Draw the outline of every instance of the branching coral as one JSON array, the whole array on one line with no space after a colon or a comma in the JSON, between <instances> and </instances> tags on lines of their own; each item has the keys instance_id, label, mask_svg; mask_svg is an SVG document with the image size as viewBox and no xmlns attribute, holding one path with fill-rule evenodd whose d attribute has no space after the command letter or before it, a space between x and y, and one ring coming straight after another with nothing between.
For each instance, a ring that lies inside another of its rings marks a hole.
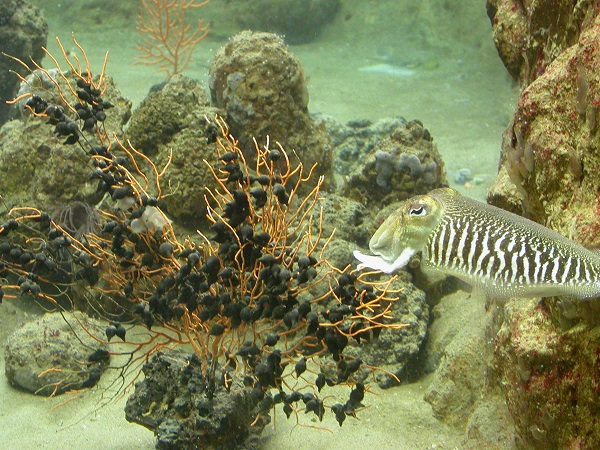
<instances>
[{"instance_id":1,"label":"branching coral","mask_svg":"<svg viewBox=\"0 0 600 450\"><path fill-rule=\"evenodd\" d=\"M195 29L187 21L186 14L189 10L204 7L209 0L198 2L194 0L141 0L139 10L137 30L144 35L142 44L136 47L140 52L140 64L159 65L159 70L166 72L169 77L183 71L189 63L196 45L208 35L208 26L203 24L202 20L198 20Z\"/></svg>"},{"instance_id":2,"label":"branching coral","mask_svg":"<svg viewBox=\"0 0 600 450\"><path fill-rule=\"evenodd\" d=\"M251 166L221 117L205 118L215 140L215 157L204 161L214 175L214 185L204 192L211 229L195 238L181 239L159 207L163 194L160 181L171 161L161 168L128 143L111 136L95 122L91 129L99 142L84 139L85 119L77 111L102 106L102 84L94 83L90 68L72 67L80 86L75 102L58 82L61 98L75 114L71 120L53 104L32 93L24 106L36 117L45 118L51 125L66 124L69 143L81 146L93 166L92 172L106 198L101 204L103 221L101 231L88 231L79 239L45 213L32 209L13 209L9 220L0 226L2 271L19 276L18 283L1 287L12 296L27 293L53 300L37 281L52 282L48 273L60 266L70 282L83 279L90 287L91 298L101 298L91 306L111 322L106 331L106 343L112 340L113 352L130 355L129 362L120 369L122 375L138 369L139 365L161 350L190 345L210 393L217 389L229 389L236 380L260 403L254 423L267 423L263 416L275 403L283 403L287 417L302 410L314 413L320 420L329 408L340 423L361 408L365 388L360 370L375 371L360 360L343 354L345 347L373 337L383 328L401 328L406 325L392 323L389 313L395 295L387 290L390 282L371 282L368 275L333 269L322 256L330 238L322 235L323 214L310 214L318 205L322 176L307 195L300 196L300 186L310 179L315 166L306 169L301 162L293 165L282 145L256 144ZM319 394L325 386L351 386L348 401L331 405ZM142 337L129 335L123 321L144 323L148 331ZM120 341L126 341L132 350L122 350ZM61 264L49 264L60 258Z\"/></svg>"}]
</instances>

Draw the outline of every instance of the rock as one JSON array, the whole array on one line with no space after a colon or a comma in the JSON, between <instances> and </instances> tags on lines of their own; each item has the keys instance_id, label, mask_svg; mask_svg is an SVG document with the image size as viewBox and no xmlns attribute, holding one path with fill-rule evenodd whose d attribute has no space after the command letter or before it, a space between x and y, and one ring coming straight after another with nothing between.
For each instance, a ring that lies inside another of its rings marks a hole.
<instances>
[{"instance_id":1,"label":"rock","mask_svg":"<svg viewBox=\"0 0 600 450\"><path fill-rule=\"evenodd\" d=\"M239 145L250 165L254 162L256 153L254 137L261 149L270 138L270 148L277 148L275 142L279 142L287 152L293 167L298 159L303 163L305 175L313 165L317 164L310 182L302 183L301 189L305 191L313 187L319 175L325 175L325 188L333 187L335 183L331 172L333 157L332 143L323 123L312 118L308 110L308 91L302 66L297 58L291 54L281 38L270 33L244 31L231 38L228 44L215 52L209 73L209 86L212 104L227 111L226 120L231 129L232 135L239 139ZM287 170L282 161L280 170Z\"/></svg>"},{"instance_id":2,"label":"rock","mask_svg":"<svg viewBox=\"0 0 600 450\"><path fill-rule=\"evenodd\" d=\"M356 265L357 261L353 256L352 253L358 246L354 243L342 239L334 238L323 251L323 259L337 269L342 270L349 265ZM321 293L324 294L325 290L323 289Z\"/></svg>"},{"instance_id":3,"label":"rock","mask_svg":"<svg viewBox=\"0 0 600 450\"><path fill-rule=\"evenodd\" d=\"M470 295L463 291L458 291L451 294L443 296L432 309L432 322L428 331L428 340L423 351L425 372L434 373L433 378L424 396L425 401L430 402L435 417L465 432L464 448L488 448L506 449L515 448L515 430L502 393L496 380L496 373L493 369L493 348L490 344L490 336L495 335L501 316L501 309L493 307L490 312L484 309L484 299L476 292Z\"/></svg>"},{"instance_id":4,"label":"rock","mask_svg":"<svg viewBox=\"0 0 600 450\"><path fill-rule=\"evenodd\" d=\"M529 48L522 66L515 66L518 75L527 85L520 94L514 116L503 137L500 173L489 199L495 205L517 209L523 214L592 249L600 245L600 216L598 212L600 184L596 169L600 166L600 148L598 142L600 87L598 42L600 38L600 19L597 2L539 1L529 2L527 15L519 11L527 21L525 28L530 35L509 37ZM598 305L597 301L547 300L540 305L536 299L508 303L505 312L505 320L497 338L495 359L508 406L523 446L530 448L595 448L600 440L600 423L597 419L598 401L597 388L599 381L597 368L598 338ZM512 32L506 24L499 22L497 28Z\"/></svg>"},{"instance_id":5,"label":"rock","mask_svg":"<svg viewBox=\"0 0 600 450\"><path fill-rule=\"evenodd\" d=\"M25 205L38 208L50 212L58 205L63 205L74 200L96 205L102 196L97 191L97 179L92 179L92 169L80 161L87 159L79 145L64 144L65 137L53 134L54 127L39 119L35 119L26 115L21 119L16 119L5 124L0 130L0 190L8 204ZM131 102L123 97L114 84L111 78L107 78L107 89L102 98L115 106L106 111L105 127L110 137L114 132L120 137L124 125L131 115ZM63 103L55 89L43 90L43 98L50 103L61 105ZM75 85L75 77L70 77L69 82ZM61 78L58 82L67 90ZM68 99L73 104L76 99ZM91 142L95 142L95 138L91 137ZM33 93L39 92L34 88Z\"/></svg>"},{"instance_id":6,"label":"rock","mask_svg":"<svg viewBox=\"0 0 600 450\"><path fill-rule=\"evenodd\" d=\"M598 2L573 2L569 0L531 0L524 2L516 2L512 0L487 0L487 11L492 24L493 37L500 56L511 76L525 87L545 72L550 64L565 50L577 42L581 33L590 27L597 13Z\"/></svg>"},{"instance_id":7,"label":"rock","mask_svg":"<svg viewBox=\"0 0 600 450\"><path fill-rule=\"evenodd\" d=\"M323 193L321 199L313 210L312 213L314 223L319 223L320 214L322 209L323 218L322 225L323 235L326 239L334 232L334 240L344 240L354 243L354 246L368 247L368 243L370 238L373 233L372 225L373 217L369 210L363 205L353 200L335 194Z\"/></svg>"},{"instance_id":8,"label":"rock","mask_svg":"<svg viewBox=\"0 0 600 450\"><path fill-rule=\"evenodd\" d=\"M364 159L364 163L350 174L343 189L343 195L377 210L389 204L403 200L419 194L424 194L436 188L446 184L443 162L433 142L433 138L420 121L414 120L405 125L397 127L390 136L379 141L370 151Z\"/></svg>"},{"instance_id":9,"label":"rock","mask_svg":"<svg viewBox=\"0 0 600 450\"><path fill-rule=\"evenodd\" d=\"M205 374L207 370L196 355L186 355L175 353L164 354L159 352L142 368L146 379L136 383L134 394L128 399L125 409L127 420L141 425L155 432L157 439L156 449L194 449L257 448L259 435L270 420L269 411L271 406L261 407L262 395L258 395L253 389L244 387L241 378L235 375L233 383L227 390L222 383L223 374L218 368L211 383Z\"/></svg>"},{"instance_id":10,"label":"rock","mask_svg":"<svg viewBox=\"0 0 600 450\"><path fill-rule=\"evenodd\" d=\"M42 48L47 46L48 25L40 10L36 7L22 0L3 0L0 6L0 54L4 52L31 65L31 59L40 65L44 53ZM28 75L28 71L19 63L9 58L2 56L0 60L0 126L17 115L12 106L4 102L13 99L19 88L19 78L12 71L24 76Z\"/></svg>"},{"instance_id":11,"label":"rock","mask_svg":"<svg viewBox=\"0 0 600 450\"><path fill-rule=\"evenodd\" d=\"M387 118L381 119L376 122L372 122L368 120L355 120L344 124L332 117L316 113L315 117L324 123L333 143L335 152L334 169L336 174L347 175L363 166L365 157L376 144L384 137L389 137L393 130L401 126L406 126L407 121L403 118Z\"/></svg>"},{"instance_id":12,"label":"rock","mask_svg":"<svg viewBox=\"0 0 600 450\"><path fill-rule=\"evenodd\" d=\"M302 44L310 42L318 38L324 28L334 20L341 6L340 0L257 0L250 2L242 0L230 0L229 7L232 12L232 16L242 29L272 32L285 36L286 42L290 44Z\"/></svg>"},{"instance_id":13,"label":"rock","mask_svg":"<svg viewBox=\"0 0 600 450\"><path fill-rule=\"evenodd\" d=\"M520 299L508 303L505 309L505 320L498 334L495 352L495 361L506 396L507 404L524 447L540 449L569 448L595 448L600 440L600 418L597 413L600 406L600 400L597 393L600 380L598 357L600 349L600 335L598 326L593 327L583 322L569 329L564 329L552 319L549 309L535 299L527 300ZM598 306L593 316L598 317Z\"/></svg>"},{"instance_id":14,"label":"rock","mask_svg":"<svg viewBox=\"0 0 600 450\"><path fill-rule=\"evenodd\" d=\"M431 328L431 337L427 346L427 369L437 368L433 380L424 396L425 401L431 404L435 417L456 427L464 428L469 417L475 409L475 405L482 395L486 382L486 372L491 365L492 351L485 333L488 318L483 310L483 304L471 298L467 298L464 292L459 291L443 299L434 309L435 319ZM459 326L467 322L469 326Z\"/></svg>"},{"instance_id":15,"label":"rock","mask_svg":"<svg viewBox=\"0 0 600 450\"><path fill-rule=\"evenodd\" d=\"M134 112L128 125L127 134L134 147L150 157L158 168L163 168L171 160L169 167L161 180L162 187L167 190L163 205L170 218L182 225L196 227L205 222L206 204L204 200L205 188L214 184L214 179L209 167L202 160L207 159L213 166L216 161L215 143L212 138L212 132L206 118L211 119L217 114L223 114L223 111L210 107L204 88L200 82L180 74L172 77L165 83L155 86Z\"/></svg>"},{"instance_id":16,"label":"rock","mask_svg":"<svg viewBox=\"0 0 600 450\"><path fill-rule=\"evenodd\" d=\"M393 300L389 314L393 323L409 325L400 329L383 329L376 339L361 343L356 347L347 347L345 353L360 358L369 365L383 369L389 373L378 371L375 375L376 380L380 387L387 388L397 385L399 381L388 373L395 375L398 379L402 380L408 372L416 372L417 360L426 337L429 320L429 308L425 299L425 294L410 282L410 276L405 272L400 272L397 279L391 283L388 296Z\"/></svg>"},{"instance_id":17,"label":"rock","mask_svg":"<svg viewBox=\"0 0 600 450\"><path fill-rule=\"evenodd\" d=\"M523 215L523 196L511 180L506 168L503 164L499 169L498 173L492 185L487 192L487 202L503 209L519 215Z\"/></svg>"},{"instance_id":18,"label":"rock","mask_svg":"<svg viewBox=\"0 0 600 450\"><path fill-rule=\"evenodd\" d=\"M600 149L597 137L598 131L600 92L600 56L597 45L600 35L600 29L597 25L582 33L577 44L567 49L556 58L536 81L523 90L519 98L514 117L503 137L501 162L523 198L523 208L525 215L589 247L598 247L600 243L600 216L596 208L599 202L600 180L597 175L597 168L600 164ZM600 15L594 23L600 26Z\"/></svg>"},{"instance_id":19,"label":"rock","mask_svg":"<svg viewBox=\"0 0 600 450\"><path fill-rule=\"evenodd\" d=\"M6 377L12 385L36 394L48 396L94 386L110 362L107 347L91 337L81 329L80 324L96 337L102 340L103 328L100 323L81 313L77 313L77 317L64 313L48 313L40 318L26 324L11 335L4 346L5 370ZM73 330L79 330L76 336Z\"/></svg>"},{"instance_id":20,"label":"rock","mask_svg":"<svg viewBox=\"0 0 600 450\"><path fill-rule=\"evenodd\" d=\"M198 111L209 106L209 102L204 87L200 82L179 74L172 77L164 83L153 86L147 96L133 113L128 125L127 135L134 147L148 156L152 157L157 153L160 147L170 144L177 134L183 130L190 128L202 127L205 122L202 115Z\"/></svg>"},{"instance_id":21,"label":"rock","mask_svg":"<svg viewBox=\"0 0 600 450\"><path fill-rule=\"evenodd\" d=\"M481 449L496 450L510 450L519 448L517 444L517 439L513 421L508 410L504 397L500 394L492 395L476 403L475 407L468 420L466 430L463 448L477 450Z\"/></svg>"}]
</instances>

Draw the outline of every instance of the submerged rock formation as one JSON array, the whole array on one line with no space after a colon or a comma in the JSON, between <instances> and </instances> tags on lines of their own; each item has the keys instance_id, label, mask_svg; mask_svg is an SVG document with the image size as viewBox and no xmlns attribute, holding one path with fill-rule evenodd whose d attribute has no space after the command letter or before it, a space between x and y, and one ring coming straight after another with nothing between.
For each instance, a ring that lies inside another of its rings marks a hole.
<instances>
[{"instance_id":1,"label":"submerged rock formation","mask_svg":"<svg viewBox=\"0 0 600 450\"><path fill-rule=\"evenodd\" d=\"M133 113L127 129L127 135L134 147L151 158L158 167L163 167L170 161L169 169L165 173L161 183L168 190L164 200L164 205L170 217L183 225L197 226L204 221L206 213L206 204L204 200L205 188L213 182L213 176L209 167L203 162L204 158L210 158L214 152L213 134L205 116L212 120L216 114L224 112L210 106L204 87L200 82L180 74L174 76L165 83L154 87Z\"/></svg>"},{"instance_id":2,"label":"submerged rock formation","mask_svg":"<svg viewBox=\"0 0 600 450\"><path fill-rule=\"evenodd\" d=\"M589 247L600 246L600 180L598 173L600 154L598 131L600 100L600 26L599 3L537 0L523 4L506 1L488 1L488 10L492 18L496 43L509 72L523 83L515 113L503 137L499 176L487 197L491 203L517 211ZM531 448L595 448L600 440L600 403L597 393L600 380L598 357L600 350L598 315L599 300L579 301L552 299L540 303L518 299L504 307L504 323L497 337L495 353L495 365L522 445Z\"/></svg>"},{"instance_id":3,"label":"submerged rock formation","mask_svg":"<svg viewBox=\"0 0 600 450\"><path fill-rule=\"evenodd\" d=\"M364 163L350 174L343 189L344 195L364 204L368 204L370 208L379 208L408 198L415 195L426 193L445 184L445 174L443 168L443 162L433 142L432 136L419 120L413 120L394 129L388 137L380 140L370 151L364 159Z\"/></svg>"},{"instance_id":4,"label":"submerged rock formation","mask_svg":"<svg viewBox=\"0 0 600 450\"><path fill-rule=\"evenodd\" d=\"M136 384L135 392L128 400L125 410L127 420L142 425L155 432L157 439L156 449L194 449L257 448L259 435L270 420L268 413L271 405L268 401L261 409L261 404L264 394L261 390L245 387L239 377L234 377L232 386L224 387L225 373L219 369L210 376L210 368L202 367L202 362L195 354L186 356L178 353L163 354L158 352L143 368L145 379Z\"/></svg>"},{"instance_id":5,"label":"submerged rock formation","mask_svg":"<svg viewBox=\"0 0 600 450\"><path fill-rule=\"evenodd\" d=\"M81 313L77 313L77 319L69 314L51 313L24 325L9 337L4 347L5 371L8 381L13 385L35 394L48 396L60 394L70 390L93 387L109 364L110 356L106 345L100 343L82 331L76 335L74 330L80 330L78 323L84 324L89 332L100 338L104 334L100 323Z\"/></svg>"},{"instance_id":6,"label":"submerged rock formation","mask_svg":"<svg viewBox=\"0 0 600 450\"><path fill-rule=\"evenodd\" d=\"M65 137L53 132L54 126L44 121L31 119L27 113L20 118L6 123L0 130L0 191L8 205L21 205L34 206L47 211L53 211L55 207L63 205L74 200L94 204L102 198L102 193L97 191L97 180L92 179L93 169L81 162L85 157L81 146L67 143ZM109 135L115 133L119 136L131 113L131 102L122 96L111 78L107 76L107 88L102 98L114 106L106 113L104 125ZM52 83L52 89L42 86L34 86L33 90L28 86L22 86L24 92L43 93L45 100L57 105L64 105L64 100L59 97L57 90ZM56 80L65 92L69 92L64 80L54 71ZM69 83L75 87L76 80L75 76L68 76ZM66 110L65 116L75 117L70 111ZM86 131L86 137L92 132Z\"/></svg>"},{"instance_id":7,"label":"submerged rock formation","mask_svg":"<svg viewBox=\"0 0 600 450\"><path fill-rule=\"evenodd\" d=\"M281 38L270 33L244 31L236 35L223 47L215 53L209 72L209 88L213 106L224 109L227 113L226 119L232 134L240 139L240 146L250 163L255 153L253 137L262 148L269 136L271 141L270 148L276 148L275 141L280 142L290 155L296 154L307 172L313 164L317 163L313 180L319 175L325 175L325 183L330 187L335 184L331 172L333 157L332 143L323 123L316 120L309 114L308 107L309 96L302 66L297 58L291 54ZM312 183L304 183L307 188Z\"/></svg>"},{"instance_id":8,"label":"submerged rock formation","mask_svg":"<svg viewBox=\"0 0 600 450\"><path fill-rule=\"evenodd\" d=\"M36 7L23 0L4 0L0 5L0 54L4 53L28 63L32 60L39 64L44 54L42 47L46 47L48 32L48 25L40 10ZM24 76L29 72L21 64L9 58L2 56L0 60L0 126L17 115L10 105L5 102L12 99L19 89L19 79L12 71Z\"/></svg>"}]
</instances>

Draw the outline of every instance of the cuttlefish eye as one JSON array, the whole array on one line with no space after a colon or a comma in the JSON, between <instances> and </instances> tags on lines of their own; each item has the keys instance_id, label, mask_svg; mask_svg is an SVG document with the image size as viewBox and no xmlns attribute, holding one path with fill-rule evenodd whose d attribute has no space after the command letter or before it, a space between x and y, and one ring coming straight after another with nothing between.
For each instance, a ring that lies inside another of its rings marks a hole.
<instances>
[{"instance_id":1,"label":"cuttlefish eye","mask_svg":"<svg viewBox=\"0 0 600 450\"><path fill-rule=\"evenodd\" d=\"M411 205L408 209L407 214L412 217L421 217L427 215L427 209L425 205L421 204L414 204L416 205Z\"/></svg>"}]
</instances>

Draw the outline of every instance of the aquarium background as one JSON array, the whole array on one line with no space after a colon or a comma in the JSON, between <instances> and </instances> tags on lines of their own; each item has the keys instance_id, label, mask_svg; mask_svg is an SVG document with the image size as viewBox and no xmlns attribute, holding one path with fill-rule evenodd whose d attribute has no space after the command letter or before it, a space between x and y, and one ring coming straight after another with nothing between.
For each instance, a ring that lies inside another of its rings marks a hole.
<instances>
[{"instance_id":1,"label":"aquarium background","mask_svg":"<svg viewBox=\"0 0 600 450\"><path fill-rule=\"evenodd\" d=\"M212 0L205 6L193 12L210 27L208 36L199 44L184 74L205 84L212 55L236 33L244 29L274 31L283 35L292 53L300 59L308 85L310 112L331 116L343 122L399 117L420 120L430 132L444 161L449 185L481 201L495 178L499 160L502 134L510 120L518 90L499 58L492 40L491 27L483 0L371 1L308 2L326 4L300 20L288 17L293 11L279 4L295 2ZM377 390L358 420L348 420L341 429L334 421L317 425L328 427L330 431L299 427L281 415L265 431L261 448L355 448L368 445L374 448L457 448L463 440L463 433L435 419L423 396L430 380L431 376L388 390ZM150 431L125 421L123 410L125 397L99 408L103 393L102 386L59 408L51 409L62 400L38 398L15 390L2 381L0 389L3 407L0 412L1 448L35 448L96 449L154 448L155 440ZM110 54L107 71L123 94L137 107L152 86L165 80L165 75L155 67L135 64L141 37L136 28L138 1L101 1L73 0L69 1L30 1L44 13L49 25L48 49L55 55L59 50L53 37L58 36L69 51L72 31L90 57L92 67L100 68L106 50ZM8 312L3 304L0 308L0 340L37 312ZM467 182L459 173L467 168L476 182Z\"/></svg>"},{"instance_id":2,"label":"aquarium background","mask_svg":"<svg viewBox=\"0 0 600 450\"><path fill-rule=\"evenodd\" d=\"M482 178L483 183L464 193L482 200L496 173L502 133L509 122L518 90L498 57L492 38L490 21L486 14L485 2L474 0L455 2L434 0L422 2L398 1L379 1L371 2L343 0L339 2L307 2L314 4L339 3L339 10L329 21L295 39L308 43L290 44L290 51L299 58L308 82L310 112L330 115L343 122L402 116L408 120L418 119L429 129L444 159L449 181L457 171L466 168ZM57 52L54 35L68 43L72 31L91 57L93 68L100 65L105 52L109 52L108 71L121 91L137 105L145 96L152 85L164 81L165 75L152 66L134 64L139 54L135 47L142 39L136 28L138 3L133 1L86 2L86 1L37 2L49 21L48 49ZM209 25L209 34L197 47L185 74L205 84L212 54L234 34L251 24L255 30L276 31L285 37L286 25L273 25L290 22L292 31L311 21L311 15L324 14L319 8L299 18L300 24L292 23L290 8L283 7L287 2L212 1L204 7L190 11Z\"/></svg>"}]
</instances>

